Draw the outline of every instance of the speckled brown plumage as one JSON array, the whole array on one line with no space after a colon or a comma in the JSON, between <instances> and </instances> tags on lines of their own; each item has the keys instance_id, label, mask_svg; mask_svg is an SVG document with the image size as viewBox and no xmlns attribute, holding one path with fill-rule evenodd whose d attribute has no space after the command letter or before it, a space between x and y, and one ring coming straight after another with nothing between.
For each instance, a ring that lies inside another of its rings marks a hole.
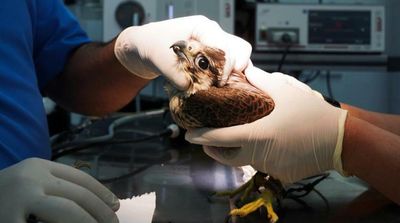
<instances>
[{"instance_id":1,"label":"speckled brown plumage","mask_svg":"<svg viewBox=\"0 0 400 223\"><path fill-rule=\"evenodd\" d=\"M189 89L185 91L179 91L170 84L166 87L170 97L170 109L173 117L177 124L185 129L203 127L224 127L248 123L252 122L269 114L274 109L274 102L268 95L254 87L247 81L244 74L240 73L235 73L227 77L223 77L223 69L225 62L224 52L220 50L203 46L197 41L192 40L190 41L181 41L176 44L174 50L177 55L178 65L185 73L191 82ZM201 65L199 57L208 60L209 66L205 70L204 61Z\"/></svg>"},{"instance_id":2,"label":"speckled brown plumage","mask_svg":"<svg viewBox=\"0 0 400 223\"><path fill-rule=\"evenodd\" d=\"M225 87L219 88L215 87L211 87L207 90L201 90L190 96L183 102L181 112L185 114L186 120L182 119L179 121L182 126L186 128L209 127L223 127L237 125L252 122L269 114L272 110L273 106L270 100L262 95L252 92L244 91L246 90Z\"/></svg>"},{"instance_id":3,"label":"speckled brown plumage","mask_svg":"<svg viewBox=\"0 0 400 223\"><path fill-rule=\"evenodd\" d=\"M225 53L221 50L204 46L195 40L181 41L176 43L171 47L177 56L177 65L189 81L189 88L184 91L178 90L170 83L165 86L170 98L170 108L172 116L178 125L186 129L202 127L225 127L252 122L269 114L274 108L274 102L267 94L251 85L247 80L243 73L234 73L224 76L223 70L225 62ZM255 191L259 194L260 188L264 188L259 199L247 204L239 209L234 209L229 213L232 215L246 215L262 206L266 207L271 222L276 222L278 218L272 207L272 200L274 196L279 197L283 188L279 181L268 175L259 172L249 181L236 190L227 195L245 192L247 197L251 191ZM272 188L271 185L278 185Z\"/></svg>"}]
</instances>

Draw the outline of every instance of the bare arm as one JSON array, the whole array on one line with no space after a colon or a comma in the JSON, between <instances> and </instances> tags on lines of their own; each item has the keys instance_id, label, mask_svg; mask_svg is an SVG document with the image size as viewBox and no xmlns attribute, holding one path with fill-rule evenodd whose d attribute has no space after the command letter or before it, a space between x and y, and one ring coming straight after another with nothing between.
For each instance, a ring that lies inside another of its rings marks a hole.
<instances>
[{"instance_id":1,"label":"bare arm","mask_svg":"<svg viewBox=\"0 0 400 223\"><path fill-rule=\"evenodd\" d=\"M346 110L353 116L368 122L378 127L386 130L398 135L400 135L400 116L398 115L394 115L375 112L368 111L363 109L348 105L348 104L341 103L341 107Z\"/></svg>"},{"instance_id":2,"label":"bare arm","mask_svg":"<svg viewBox=\"0 0 400 223\"><path fill-rule=\"evenodd\" d=\"M131 101L136 95L149 81L138 77L132 74L121 65L114 54L114 41L107 43L92 43L86 44L78 48L73 54L66 65L63 73L46 87L46 91L52 99L65 108L72 111L90 115L103 115L114 111L122 107Z\"/></svg>"},{"instance_id":3,"label":"bare arm","mask_svg":"<svg viewBox=\"0 0 400 223\"><path fill-rule=\"evenodd\" d=\"M342 155L343 165L345 171L359 177L367 182L383 194L398 204L400 204L400 136L394 134L359 118L354 116L350 113L346 121Z\"/></svg>"}]
</instances>

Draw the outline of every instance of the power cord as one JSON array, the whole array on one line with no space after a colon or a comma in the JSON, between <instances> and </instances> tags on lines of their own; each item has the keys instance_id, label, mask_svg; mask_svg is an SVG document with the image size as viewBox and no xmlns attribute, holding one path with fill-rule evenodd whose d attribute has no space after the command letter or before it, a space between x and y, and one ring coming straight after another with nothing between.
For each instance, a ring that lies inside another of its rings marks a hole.
<instances>
[{"instance_id":1,"label":"power cord","mask_svg":"<svg viewBox=\"0 0 400 223\"><path fill-rule=\"evenodd\" d=\"M90 139L78 144L74 143L73 145L67 145L57 148L53 153L51 160L55 160L61 157L66 155L71 154L97 146L99 147L107 145L125 144L130 143L137 143L146 141L151 140L157 138L169 136L171 137L175 137L179 135L179 128L175 124L171 124L164 130L158 133L140 138L134 139L127 139L123 140L119 139L109 139L104 136L105 140L90 140Z\"/></svg>"},{"instance_id":2,"label":"power cord","mask_svg":"<svg viewBox=\"0 0 400 223\"><path fill-rule=\"evenodd\" d=\"M316 179L311 182L306 184L298 182L294 184L301 185L298 187L289 188L286 192L284 196L286 198L301 198L307 195L312 191L315 191L315 186L319 184L322 180L326 179L329 175L329 173L326 173L318 175L305 179L306 180L316 178Z\"/></svg>"},{"instance_id":3,"label":"power cord","mask_svg":"<svg viewBox=\"0 0 400 223\"><path fill-rule=\"evenodd\" d=\"M306 77L303 79L302 77L301 81L306 84L307 84L315 80L321 75L321 71L319 70L315 71L314 73L310 74Z\"/></svg>"},{"instance_id":4,"label":"power cord","mask_svg":"<svg viewBox=\"0 0 400 223\"><path fill-rule=\"evenodd\" d=\"M164 115L167 111L167 109L160 109L158 110L150 111L128 115L124 116L113 121L108 127L108 131L106 135L104 135L77 140L67 141L63 143L59 143L60 139L66 140L71 134L75 134L80 132L87 128L89 124L84 125L79 128L72 131L68 131L51 137L51 145L53 153L58 151L67 147L73 147L74 145L91 144L89 143L103 142L114 138L114 133L116 128L122 125L141 118L145 118L160 115Z\"/></svg>"},{"instance_id":5,"label":"power cord","mask_svg":"<svg viewBox=\"0 0 400 223\"><path fill-rule=\"evenodd\" d=\"M281 36L281 41L284 46L285 46L285 50L282 55L282 57L278 65L278 67L277 71L280 72L288 54L291 47L293 43L293 40L291 36L287 33L286 33Z\"/></svg>"},{"instance_id":6,"label":"power cord","mask_svg":"<svg viewBox=\"0 0 400 223\"><path fill-rule=\"evenodd\" d=\"M329 212L330 210L330 206L328 201L324 195L319 191L315 188L316 186L329 176L329 173L325 173L321 174L304 179L305 181L308 180L312 180L312 181L308 183L298 182L294 183L294 185L300 185L296 187L292 187L288 189L284 192L283 198L277 201L278 209L282 210L282 200L288 199L294 201L302 206L307 210L311 211L313 210L311 206L307 204L308 203L301 198L308 196L306 195L308 195L312 192L316 193L322 200L325 204L326 208L326 211Z\"/></svg>"},{"instance_id":7,"label":"power cord","mask_svg":"<svg viewBox=\"0 0 400 223\"><path fill-rule=\"evenodd\" d=\"M281 59L278 65L277 72L281 72L283 65L289 52L291 45L289 44L287 44L285 48L285 50L282 55Z\"/></svg>"},{"instance_id":8,"label":"power cord","mask_svg":"<svg viewBox=\"0 0 400 223\"><path fill-rule=\"evenodd\" d=\"M329 70L328 70L326 74L326 81L328 96L332 99L334 99L334 96L332 91L331 80L331 74Z\"/></svg>"}]
</instances>

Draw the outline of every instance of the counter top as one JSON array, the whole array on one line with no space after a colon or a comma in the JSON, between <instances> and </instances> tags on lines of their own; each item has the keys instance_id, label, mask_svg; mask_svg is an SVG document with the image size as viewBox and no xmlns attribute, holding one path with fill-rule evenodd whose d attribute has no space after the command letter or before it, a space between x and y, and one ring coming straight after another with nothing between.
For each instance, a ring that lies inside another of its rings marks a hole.
<instances>
[{"instance_id":1,"label":"counter top","mask_svg":"<svg viewBox=\"0 0 400 223\"><path fill-rule=\"evenodd\" d=\"M223 165L213 160L204 154L200 146L188 144L182 140L170 140L166 138L156 138L143 142L101 146L63 157L57 161L70 164L78 160L90 163L90 169L82 169L98 179L122 199L154 191L156 195L156 208L153 218L153 223L202 223L206 222L215 223L225 222L230 208L229 199L210 199L210 195L214 192L237 188L243 183L242 173L241 169ZM343 178L335 172L330 172L329 177L319 183L309 195L301 198L303 204L285 198L281 203L281 207L277 208L280 222L400 222L400 208L369 188L365 183L355 177ZM133 131L136 138L138 128L142 133L144 128L156 131L163 128L160 124L162 120L153 117L148 120L144 120L121 127L122 131L118 137L133 137ZM236 219L236 222L267 222L264 212L258 212L246 219Z\"/></svg>"}]
</instances>

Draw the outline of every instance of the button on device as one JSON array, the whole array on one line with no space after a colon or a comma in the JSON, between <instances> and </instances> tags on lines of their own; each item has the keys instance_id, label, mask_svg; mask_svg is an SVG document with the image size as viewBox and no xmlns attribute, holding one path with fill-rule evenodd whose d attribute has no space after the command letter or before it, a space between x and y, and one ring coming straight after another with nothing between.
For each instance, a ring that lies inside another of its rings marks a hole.
<instances>
[{"instance_id":1,"label":"button on device","mask_svg":"<svg viewBox=\"0 0 400 223\"><path fill-rule=\"evenodd\" d=\"M270 29L269 31L268 42L271 43L279 43L277 44L286 43L299 43L299 40L298 31L291 29Z\"/></svg>"}]
</instances>

